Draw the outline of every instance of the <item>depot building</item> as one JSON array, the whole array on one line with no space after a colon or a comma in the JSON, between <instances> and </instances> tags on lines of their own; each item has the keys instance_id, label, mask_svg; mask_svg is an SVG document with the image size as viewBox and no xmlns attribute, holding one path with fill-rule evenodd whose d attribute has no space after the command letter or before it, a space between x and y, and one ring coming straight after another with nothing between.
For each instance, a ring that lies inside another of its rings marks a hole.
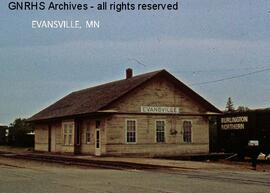
<instances>
[{"instance_id":1,"label":"depot building","mask_svg":"<svg viewBox=\"0 0 270 193\"><path fill-rule=\"evenodd\" d=\"M149 157L160 156L175 156L183 154L196 153L209 153L209 116L220 113L219 110L164 69L162 70L134 76L133 75L132 69L127 69L125 79L104 84L71 93L27 120L35 124L35 150L48 152L81 154L115 156L145 156Z\"/></svg>"}]
</instances>

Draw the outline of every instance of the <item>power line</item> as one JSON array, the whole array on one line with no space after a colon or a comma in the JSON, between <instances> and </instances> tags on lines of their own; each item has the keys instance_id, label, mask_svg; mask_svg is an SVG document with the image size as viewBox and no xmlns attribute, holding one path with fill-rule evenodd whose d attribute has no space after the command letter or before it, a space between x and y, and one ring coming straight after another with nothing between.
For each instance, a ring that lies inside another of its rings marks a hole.
<instances>
[{"instance_id":1,"label":"power line","mask_svg":"<svg viewBox=\"0 0 270 193\"><path fill-rule=\"evenodd\" d=\"M195 74L200 73L218 72L236 71L240 71L240 70L244 71L251 70L258 70L267 68L269 66L256 66L258 67L254 66L256 67L251 67L235 68L219 69L211 69L195 70L187 70L173 71L178 73L182 72L189 73L191 73Z\"/></svg>"},{"instance_id":2,"label":"power line","mask_svg":"<svg viewBox=\"0 0 270 193\"><path fill-rule=\"evenodd\" d=\"M210 84L216 83L218 82L222 82L228 80L235 79L243 77L248 76L255 74L261 73L263 72L270 71L270 68L266 68L264 69L255 71L243 74L233 76L225 78L215 80L209 81L201 82L190 84L192 86L196 86Z\"/></svg>"},{"instance_id":3,"label":"power line","mask_svg":"<svg viewBox=\"0 0 270 193\"><path fill-rule=\"evenodd\" d=\"M128 58L128 60L133 61L137 62L136 63L141 65L145 67L148 66L146 64L142 62L135 58Z\"/></svg>"}]
</instances>

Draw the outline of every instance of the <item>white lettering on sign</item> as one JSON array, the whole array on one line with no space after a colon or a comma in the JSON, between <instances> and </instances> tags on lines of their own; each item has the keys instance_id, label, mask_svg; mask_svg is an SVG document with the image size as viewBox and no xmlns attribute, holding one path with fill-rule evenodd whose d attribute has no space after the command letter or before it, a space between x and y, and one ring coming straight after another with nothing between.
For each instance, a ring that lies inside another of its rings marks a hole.
<instances>
[{"instance_id":1,"label":"white lettering on sign","mask_svg":"<svg viewBox=\"0 0 270 193\"><path fill-rule=\"evenodd\" d=\"M162 107L146 106L141 106L141 112L146 113L159 113L163 114L161 113L168 114L179 114L180 110L179 111L179 107Z\"/></svg>"},{"instance_id":2,"label":"white lettering on sign","mask_svg":"<svg viewBox=\"0 0 270 193\"><path fill-rule=\"evenodd\" d=\"M235 124L225 124L221 125L221 129L225 130L234 129L245 129L245 125L242 123L237 123Z\"/></svg>"},{"instance_id":3,"label":"white lettering on sign","mask_svg":"<svg viewBox=\"0 0 270 193\"><path fill-rule=\"evenodd\" d=\"M240 129L245 129L245 123L249 122L248 121L248 116L239 116L237 117L227 117L221 118L221 129L225 130Z\"/></svg>"},{"instance_id":4,"label":"white lettering on sign","mask_svg":"<svg viewBox=\"0 0 270 193\"><path fill-rule=\"evenodd\" d=\"M257 140L251 140L248 142L248 146L259 146L259 141Z\"/></svg>"},{"instance_id":5,"label":"white lettering on sign","mask_svg":"<svg viewBox=\"0 0 270 193\"><path fill-rule=\"evenodd\" d=\"M237 117L229 117L221 118L221 123L239 123L248 122L248 117L246 116L241 116Z\"/></svg>"}]
</instances>

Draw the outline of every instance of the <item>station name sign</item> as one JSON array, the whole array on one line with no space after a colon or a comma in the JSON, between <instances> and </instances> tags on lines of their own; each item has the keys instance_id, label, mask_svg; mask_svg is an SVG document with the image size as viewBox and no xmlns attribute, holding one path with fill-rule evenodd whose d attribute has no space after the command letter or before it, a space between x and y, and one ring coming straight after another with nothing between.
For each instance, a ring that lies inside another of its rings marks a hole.
<instances>
[{"instance_id":1,"label":"station name sign","mask_svg":"<svg viewBox=\"0 0 270 193\"><path fill-rule=\"evenodd\" d=\"M221 118L221 129L226 130L241 129L245 129L245 123L249 122L248 121L248 116L238 116L236 117L225 117Z\"/></svg>"},{"instance_id":2,"label":"station name sign","mask_svg":"<svg viewBox=\"0 0 270 193\"><path fill-rule=\"evenodd\" d=\"M180 112L179 107L165 107L149 106L141 106L141 112L146 113L153 113L168 114L179 114Z\"/></svg>"}]
</instances>

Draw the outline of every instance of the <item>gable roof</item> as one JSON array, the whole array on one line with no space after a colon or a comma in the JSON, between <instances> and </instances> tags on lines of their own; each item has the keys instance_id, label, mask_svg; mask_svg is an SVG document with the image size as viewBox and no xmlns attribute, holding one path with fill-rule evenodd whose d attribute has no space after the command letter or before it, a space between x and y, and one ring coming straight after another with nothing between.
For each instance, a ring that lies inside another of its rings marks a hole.
<instances>
[{"instance_id":1,"label":"gable roof","mask_svg":"<svg viewBox=\"0 0 270 193\"><path fill-rule=\"evenodd\" d=\"M130 78L112 82L89 88L74 92L64 97L55 103L46 108L28 119L28 121L38 121L70 116L87 114L91 113L95 113L102 109L121 97L130 92L139 86L151 79L158 76L163 76L170 79L172 81L185 91L196 100L197 100L208 110L214 112L220 112L219 110L199 95L169 73L165 70L160 70L148 73L147 73Z\"/></svg>"}]
</instances>

